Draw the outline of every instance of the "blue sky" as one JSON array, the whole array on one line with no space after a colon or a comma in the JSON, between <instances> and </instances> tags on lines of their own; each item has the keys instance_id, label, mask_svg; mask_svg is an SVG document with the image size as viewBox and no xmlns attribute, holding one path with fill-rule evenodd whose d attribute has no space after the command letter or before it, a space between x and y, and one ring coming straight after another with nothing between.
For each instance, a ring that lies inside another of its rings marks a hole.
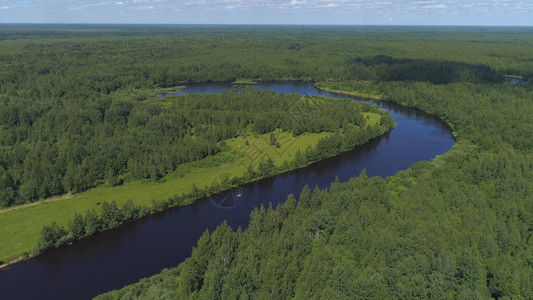
<instances>
[{"instance_id":1,"label":"blue sky","mask_svg":"<svg viewBox=\"0 0 533 300\"><path fill-rule=\"evenodd\" d=\"M479 1L459 0L389 0L385 1L355 0L273 0L269 1L249 0L0 0L0 23L122 23L207 24L330 24L363 25L500 25L533 26L533 0L483 0Z\"/></svg>"}]
</instances>

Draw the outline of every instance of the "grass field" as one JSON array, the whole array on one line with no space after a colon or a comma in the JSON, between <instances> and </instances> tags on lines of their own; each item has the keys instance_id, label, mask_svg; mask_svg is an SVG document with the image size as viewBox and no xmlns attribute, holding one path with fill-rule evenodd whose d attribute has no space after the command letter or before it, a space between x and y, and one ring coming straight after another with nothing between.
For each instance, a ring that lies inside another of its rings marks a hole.
<instances>
[{"instance_id":1,"label":"grass field","mask_svg":"<svg viewBox=\"0 0 533 300\"><path fill-rule=\"evenodd\" d=\"M381 100L383 96L379 92L379 91L373 84L368 82L354 81L347 81L345 82L319 82L315 84L315 87L319 89L335 93L344 94L368 99Z\"/></svg>"},{"instance_id":2,"label":"grass field","mask_svg":"<svg viewBox=\"0 0 533 300\"><path fill-rule=\"evenodd\" d=\"M242 79L238 79L234 80L233 84L240 85L251 85L256 84L259 82L257 81L252 79L240 78Z\"/></svg>"}]
</instances>

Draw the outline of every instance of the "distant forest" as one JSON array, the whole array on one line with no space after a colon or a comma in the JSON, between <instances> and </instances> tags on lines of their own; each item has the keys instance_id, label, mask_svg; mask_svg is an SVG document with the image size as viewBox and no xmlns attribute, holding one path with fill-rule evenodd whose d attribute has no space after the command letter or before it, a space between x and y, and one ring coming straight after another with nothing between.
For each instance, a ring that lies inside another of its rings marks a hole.
<instances>
[{"instance_id":1,"label":"distant forest","mask_svg":"<svg viewBox=\"0 0 533 300\"><path fill-rule=\"evenodd\" d=\"M347 89L367 82L382 98L429 112L448 122L458 143L447 153L428 162L421 162L389 178L368 178L365 172L346 183L333 183L329 189L305 188L299 196L289 196L286 203L276 208L259 208L252 212L248 230L234 232L225 224L201 237L191 257L177 267L119 290L100 296L104 299L253 299L323 298L346 299L421 299L533 299L533 82L513 85L504 78L505 73L529 77L533 74L533 36L530 28L440 28L362 27L209 27L187 28L157 27L51 27L39 30L2 25L0 56L0 195L3 207L69 191L69 175L81 172L83 190L108 177L136 170L128 159L143 159L145 151L158 152L159 142L148 143L154 131L158 131L170 148L177 138L187 138L188 127L167 124L170 117L197 125L205 121L195 101L202 96L183 97L183 106L200 113L189 115L169 107L165 109L138 104L161 89L193 82L249 80L294 80L320 82L321 86L332 86L342 82ZM190 157L174 157L173 164L218 151L212 142L237 134L239 125L259 123L253 111L262 101L242 108L241 124L215 131L207 128L199 135L207 138L179 145L194 148ZM153 170L164 173L171 167L149 160L150 170L136 172L139 178L152 178ZM121 142L138 138L146 142L125 152L117 148ZM104 165L96 177L88 177L89 171ZM216 115L212 122L224 122L224 114ZM181 132L177 137L164 137L169 131ZM257 127L256 132L267 132L274 127Z\"/></svg>"}]
</instances>

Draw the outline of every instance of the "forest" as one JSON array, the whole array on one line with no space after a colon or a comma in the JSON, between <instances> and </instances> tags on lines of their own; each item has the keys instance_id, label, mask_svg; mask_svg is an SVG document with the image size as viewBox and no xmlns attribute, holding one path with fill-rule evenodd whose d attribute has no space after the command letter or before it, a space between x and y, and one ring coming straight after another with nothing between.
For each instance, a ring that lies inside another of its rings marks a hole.
<instances>
[{"instance_id":1,"label":"forest","mask_svg":"<svg viewBox=\"0 0 533 300\"><path fill-rule=\"evenodd\" d=\"M167 80L148 78L137 71L135 64L144 64L160 42L170 43L166 34L151 32L154 39L147 44L142 34L134 33L125 42L115 36L110 44L106 33L99 32L59 34L53 30L37 33L30 31L31 38L24 38L25 30L7 25L5 33L14 32L3 40L0 82L0 202L0 237L12 241L0 246L0 262L4 263L29 257L123 223L169 206L190 204L193 199L238 183L230 181L223 186L212 187L204 175L215 171L215 165L236 165L239 151L224 145L236 138L250 136L252 140L274 131L277 135L289 133L295 142L304 134L300 151L288 151L286 157L246 166L247 171L236 170L241 183L302 167L307 163L340 153L381 135L395 125L389 114L372 106L345 101L295 95L281 95L249 88L240 93L229 91L219 95L193 95L159 98L156 94L174 91L188 82L180 82L178 87L170 87ZM117 209L127 206L139 211L129 217L121 217L111 226L101 224L81 235L68 229L74 221L104 217L101 202L115 205ZM192 34L177 35L174 31L173 36L188 44ZM105 197L98 194L104 187L118 187ZM204 164L203 172L190 172L192 166ZM168 69L167 60L149 67ZM137 56L139 47L146 47L145 59ZM372 114L372 123L378 118L379 124L366 124ZM137 194L130 186L139 184ZM166 184L166 189L158 186L160 182ZM274 139L272 147L280 147ZM295 117L295 111L305 117ZM327 139L327 133L336 133ZM175 59L177 53L169 52ZM307 134L316 134L314 139Z\"/></svg>"},{"instance_id":2,"label":"forest","mask_svg":"<svg viewBox=\"0 0 533 300\"><path fill-rule=\"evenodd\" d=\"M191 257L177 266L125 288L102 295L99 299L249 299L328 298L343 299L426 298L449 299L533 299L533 82L510 84L503 75L517 75L529 78L533 73L533 36L530 28L282 27L238 27L158 28L93 26L82 30L59 26L37 31L33 28L2 25L0 64L0 196L2 206L19 205L53 195L81 191L103 183L120 184L122 180L136 179L157 180L182 163L197 160L220 151L220 141L242 134L242 130L259 134L281 128L292 133L335 131L349 123L361 126L365 119L350 113L350 103L321 106L328 115L304 126L283 121L287 106L302 99L319 104L327 100L249 90L242 93L227 92L217 96L193 95L160 102L151 96L166 88L194 82L293 80L316 82L319 87L366 94L428 112L446 121L458 142L449 152L428 162L421 162L388 178L368 177L365 172L345 183L335 182L326 190L307 187L298 195L289 195L284 205L254 209L248 229L233 231L226 223L200 237ZM39 246L46 250L64 242L63 236L87 236L93 224L106 229L143 212L137 207L106 203L101 212L75 215L67 229L54 224L43 229ZM387 119L383 125L392 126L393 120Z\"/></svg>"},{"instance_id":3,"label":"forest","mask_svg":"<svg viewBox=\"0 0 533 300\"><path fill-rule=\"evenodd\" d=\"M307 97L302 99L297 95L276 95L272 92L250 90L239 93L231 91L218 95L191 95L167 98L168 105L141 101L112 101L112 97L105 97L92 101L79 101L55 106L51 105L28 119L24 116L41 103L34 102L30 105L21 104L17 99L6 101L0 110L4 151L0 159L0 177L2 181L2 205L7 207L13 204L39 200L50 196L84 191L104 180L112 185L118 185L126 179L149 179L157 181L183 163L201 160L220 151L219 143L227 139L248 134L263 134L279 129L298 135L305 133L334 132L339 129L349 130L348 124L365 128L365 120L360 112L374 110L371 106L357 105L351 101L335 101ZM294 118L290 111L306 112L306 119Z\"/></svg>"},{"instance_id":4,"label":"forest","mask_svg":"<svg viewBox=\"0 0 533 300\"><path fill-rule=\"evenodd\" d=\"M85 237L93 235L104 230L111 229L131 220L140 218L148 214L163 211L169 207L186 204L191 201L237 185L303 167L309 163L333 156L363 144L389 131L395 124L390 114L374 106L345 99L335 99L312 96L302 97L296 94L276 94L271 91L249 89L242 92L231 91L218 94L195 94L184 96L175 96L170 100L172 105L163 109L171 116L158 123L167 125L155 131L149 125L145 135L136 135L131 139L118 141L115 149L122 149L125 145L131 151L126 154L129 158L122 172L127 172L125 177L129 177L161 181L168 170L173 170L189 161L205 162L201 159L210 155L213 159L213 152L228 154L226 142L228 138L237 136L248 137L268 133L270 147L281 148L278 138L280 130L295 136L306 133L331 133L317 140L316 145L310 145L304 150L297 149L294 159L277 164L271 156L256 161L250 160L242 177L234 177L210 186L198 187L199 182L194 182L190 193L174 194L165 199L155 199L150 207L143 206L129 198L120 208L114 200L109 203L104 200L98 210L88 209L83 216L80 211L76 211L66 226L58 225L55 219L50 225L44 225L32 255L37 255L51 249L67 245ZM367 124L364 113L372 112L379 117L379 124ZM134 140L143 145L149 145L138 152L132 151ZM200 145L206 145L204 156L195 156ZM100 166L104 161L105 157L100 156L94 164ZM114 185L123 184L124 178L112 181ZM142 124L146 125L154 121L147 116ZM133 132L142 132L145 127L136 127ZM297 118L293 113L297 111L302 114ZM224 164L232 162L230 158L226 158ZM159 130L163 131L165 135L158 135ZM112 158L108 160L116 163L116 158ZM87 178L87 174L83 174L80 178ZM133 115L129 120L136 120Z\"/></svg>"},{"instance_id":5,"label":"forest","mask_svg":"<svg viewBox=\"0 0 533 300\"><path fill-rule=\"evenodd\" d=\"M387 99L432 112L444 119L452 126L459 139L456 145L448 153L429 162L421 162L389 178L368 178L364 172L346 183L332 183L329 189L305 188L297 198L291 194L285 203L275 208L258 208L251 213L251 220L247 230L234 232L228 225L222 224L213 232L207 232L199 239L191 257L177 267L120 290L104 294L96 299L252 299L330 298L337 299L530 299L533 295L533 153L532 149L533 123L531 118L533 93L531 86L491 85L414 83L391 83L382 92Z\"/></svg>"}]
</instances>

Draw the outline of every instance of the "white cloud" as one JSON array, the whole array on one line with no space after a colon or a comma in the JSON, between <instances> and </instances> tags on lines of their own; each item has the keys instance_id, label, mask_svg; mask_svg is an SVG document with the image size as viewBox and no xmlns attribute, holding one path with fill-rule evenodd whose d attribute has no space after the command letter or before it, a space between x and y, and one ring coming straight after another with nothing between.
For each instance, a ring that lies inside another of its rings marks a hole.
<instances>
[{"instance_id":1,"label":"white cloud","mask_svg":"<svg viewBox=\"0 0 533 300\"><path fill-rule=\"evenodd\" d=\"M293 0L291 1L290 1L288 5L291 6L299 6L304 4L308 2L306 1L301 1Z\"/></svg>"},{"instance_id":2,"label":"white cloud","mask_svg":"<svg viewBox=\"0 0 533 300\"><path fill-rule=\"evenodd\" d=\"M38 20L52 22L67 22L71 20L81 22L91 22L95 20L114 22L175 23L177 19L181 23L282 23L309 23L388 24L394 22L398 24L459 24L467 22L474 24L518 23L522 25L533 25L533 18L527 18L528 14L533 16L533 0L377 0L208 0L0 0L0 10L9 10L10 14L4 13L0 17L0 22L22 22ZM118 14L124 19L117 19Z\"/></svg>"},{"instance_id":3,"label":"white cloud","mask_svg":"<svg viewBox=\"0 0 533 300\"><path fill-rule=\"evenodd\" d=\"M432 4L430 5L425 5L421 8L434 9L443 9L447 8L446 4Z\"/></svg>"}]
</instances>

